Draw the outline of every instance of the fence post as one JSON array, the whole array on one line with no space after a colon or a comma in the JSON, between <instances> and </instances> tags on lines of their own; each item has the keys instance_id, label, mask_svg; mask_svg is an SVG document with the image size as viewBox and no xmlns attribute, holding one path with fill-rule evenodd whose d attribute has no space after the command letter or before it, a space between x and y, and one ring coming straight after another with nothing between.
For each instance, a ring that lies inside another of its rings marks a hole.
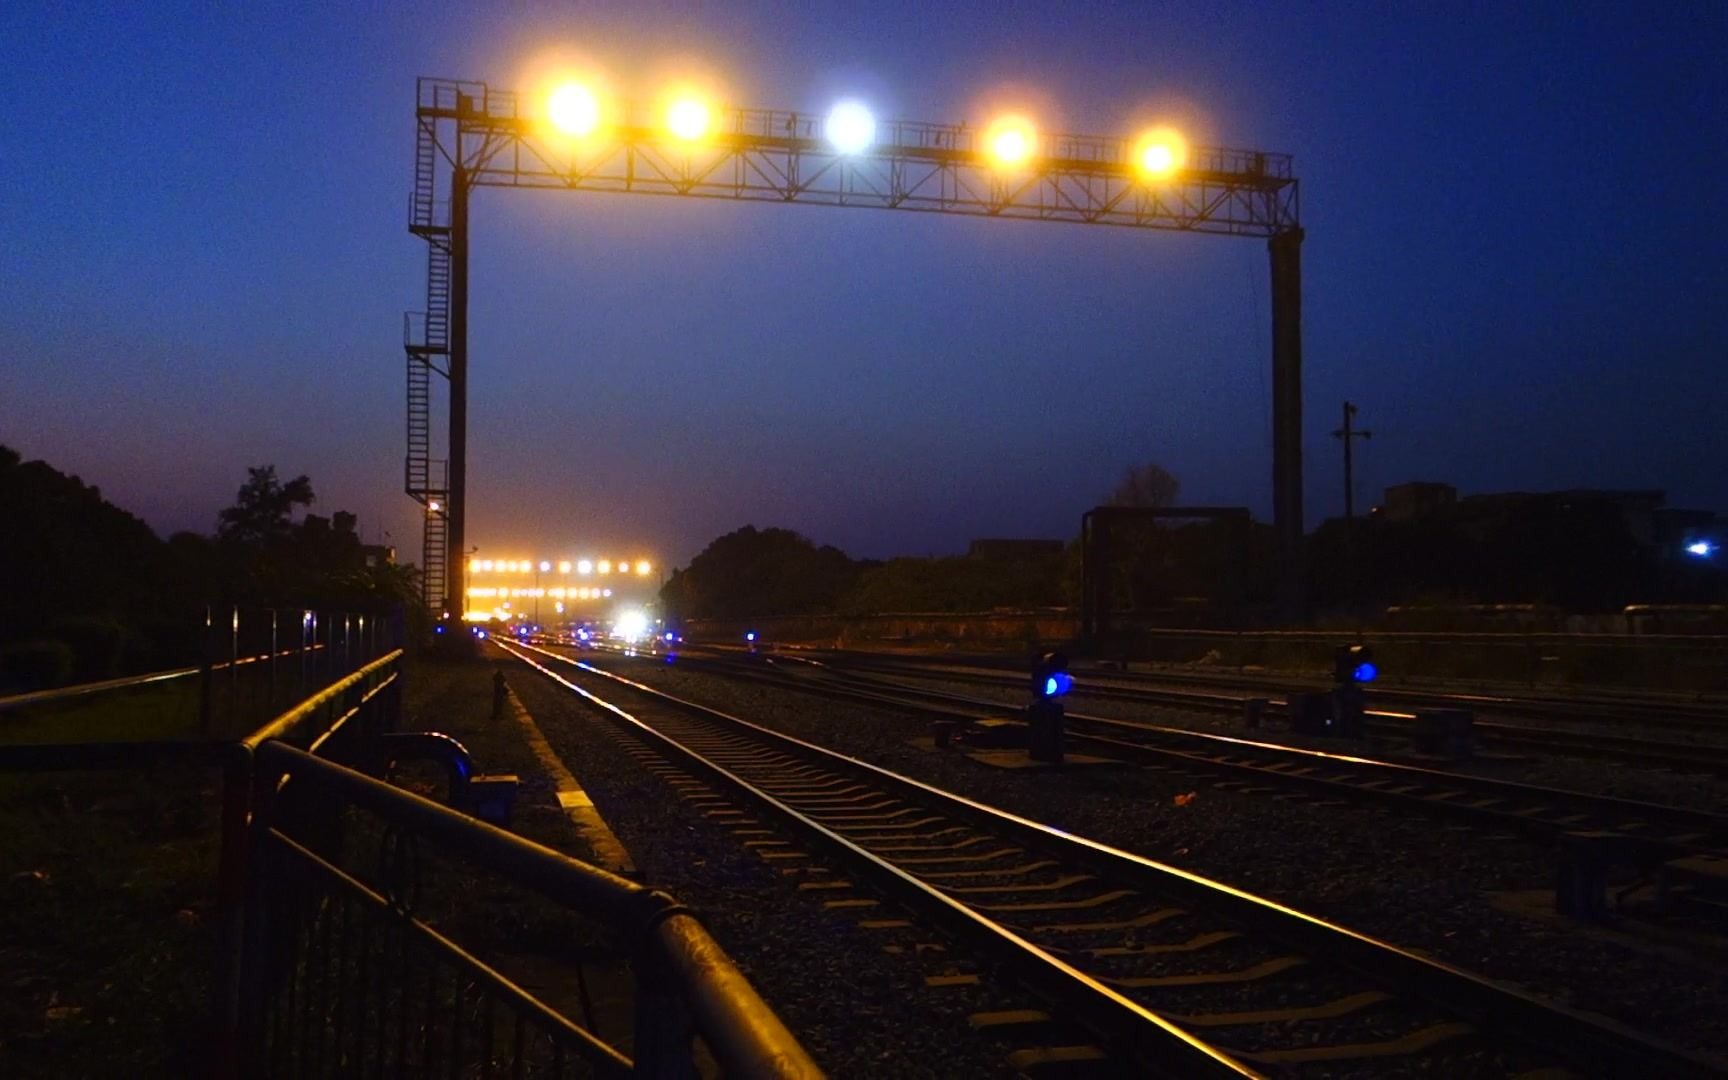
<instances>
[{"instance_id":1,"label":"fence post","mask_svg":"<svg viewBox=\"0 0 1728 1080\"><path fill-rule=\"evenodd\" d=\"M660 949L658 935L651 930L642 941L638 956L633 1048L635 1073L658 1080L694 1080L698 1075L693 1054L695 1031L691 1013Z\"/></svg>"},{"instance_id":2,"label":"fence post","mask_svg":"<svg viewBox=\"0 0 1728 1080\"><path fill-rule=\"evenodd\" d=\"M217 912L219 935L213 993L215 1027L218 1040L215 1074L222 1077L239 1077L244 1023L242 992L246 931L247 863L253 781L252 752L244 743L233 743L222 754L222 801L217 882Z\"/></svg>"},{"instance_id":3,"label":"fence post","mask_svg":"<svg viewBox=\"0 0 1728 1080\"><path fill-rule=\"evenodd\" d=\"M231 606L229 621L228 677L229 693L227 716L228 731L234 731L238 726L235 722L240 711L239 669L240 649L239 637L241 612L238 604Z\"/></svg>"},{"instance_id":4,"label":"fence post","mask_svg":"<svg viewBox=\"0 0 1728 1080\"><path fill-rule=\"evenodd\" d=\"M279 698L277 684L277 654L279 647L279 625L277 608L270 608L269 664L268 662L268 707L273 713L277 705Z\"/></svg>"},{"instance_id":5,"label":"fence post","mask_svg":"<svg viewBox=\"0 0 1728 1080\"><path fill-rule=\"evenodd\" d=\"M200 733L207 737L211 734L213 706L212 700L213 686L213 674L212 667L214 648L213 614L211 606L207 604L205 622L200 644L198 717Z\"/></svg>"}]
</instances>

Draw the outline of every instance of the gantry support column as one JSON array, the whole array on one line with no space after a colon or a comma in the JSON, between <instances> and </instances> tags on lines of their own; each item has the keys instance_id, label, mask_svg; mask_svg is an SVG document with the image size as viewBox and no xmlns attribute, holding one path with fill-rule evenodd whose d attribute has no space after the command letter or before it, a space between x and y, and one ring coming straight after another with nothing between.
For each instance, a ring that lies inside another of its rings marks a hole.
<instances>
[{"instance_id":1,"label":"gantry support column","mask_svg":"<svg viewBox=\"0 0 1728 1080\"><path fill-rule=\"evenodd\" d=\"M467 554L465 538L466 498L467 358L469 205L471 186L467 171L459 165L452 172L450 223L449 375L448 444L449 457L445 611L459 621L465 613Z\"/></svg>"},{"instance_id":2,"label":"gantry support column","mask_svg":"<svg viewBox=\"0 0 1728 1080\"><path fill-rule=\"evenodd\" d=\"M1273 511L1278 563L1278 598L1286 618L1304 614L1305 594L1302 551L1304 539L1302 445L1302 360L1300 248L1305 234L1300 228L1274 235L1269 241L1271 280L1273 463Z\"/></svg>"}]
</instances>

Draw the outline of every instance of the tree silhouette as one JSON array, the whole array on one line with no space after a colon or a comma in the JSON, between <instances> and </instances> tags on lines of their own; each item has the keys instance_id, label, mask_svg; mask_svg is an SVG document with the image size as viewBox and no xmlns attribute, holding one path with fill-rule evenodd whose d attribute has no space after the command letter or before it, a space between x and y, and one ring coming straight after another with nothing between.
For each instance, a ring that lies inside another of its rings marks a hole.
<instances>
[{"instance_id":1,"label":"tree silhouette","mask_svg":"<svg viewBox=\"0 0 1728 1080\"><path fill-rule=\"evenodd\" d=\"M248 481L239 488L234 505L221 511L218 517L217 535L219 540L232 544L265 547L274 546L290 537L293 527L294 508L308 506L316 500L309 478L303 474L283 484L277 478L274 465L248 468Z\"/></svg>"}]
</instances>

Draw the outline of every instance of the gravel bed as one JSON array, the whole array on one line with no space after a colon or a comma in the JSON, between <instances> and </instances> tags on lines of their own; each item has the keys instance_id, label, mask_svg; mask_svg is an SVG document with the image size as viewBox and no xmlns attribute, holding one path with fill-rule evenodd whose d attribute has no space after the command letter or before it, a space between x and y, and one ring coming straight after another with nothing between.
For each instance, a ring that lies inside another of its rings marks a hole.
<instances>
[{"instance_id":1,"label":"gravel bed","mask_svg":"<svg viewBox=\"0 0 1728 1080\"><path fill-rule=\"evenodd\" d=\"M1157 769L1102 769L1053 775L986 768L960 755L916 748L909 740L926 733L924 722L883 710L836 702L646 662L599 658L596 665L616 668L632 678L1001 807L1206 875L1578 1008L1599 1013L1659 1037L1728 1060L1728 980L1719 964L1614 938L1556 919L1511 914L1491 905L1495 894L1552 887L1553 855L1543 846L1367 806L1317 807L1303 800L1222 790L1193 775Z\"/></svg>"},{"instance_id":2,"label":"gravel bed","mask_svg":"<svg viewBox=\"0 0 1728 1080\"><path fill-rule=\"evenodd\" d=\"M1375 757L1475 775L1690 808L1714 813L1728 813L1728 777L1705 773L1684 773L1662 768L1586 758L1513 755L1466 762L1437 762L1412 756L1407 744L1375 738L1361 744L1297 735L1275 725L1256 732L1245 728L1238 718L1215 713L1108 699L1089 699L1078 689L1070 699L1068 711L1276 742L1309 749L1334 750L1360 748ZM1024 692L1010 688L921 678L904 681L905 685L1017 706L1024 703Z\"/></svg>"},{"instance_id":3,"label":"gravel bed","mask_svg":"<svg viewBox=\"0 0 1728 1080\"><path fill-rule=\"evenodd\" d=\"M745 850L741 839L677 803L673 790L623 750L609 720L597 717L566 691L517 666L510 682L630 853L647 883L666 889L690 906L826 1071L839 1077L991 1077L1015 1075L1004 1059L1010 1047L970 1031L966 1018L974 1012L1033 1005L1009 986L1006 999L997 990L1005 981L985 975L980 986L932 988L923 983L926 975L969 970L931 931L864 929L856 916L826 910L818 899L797 893L798 871L770 865ZM885 903L862 918L895 919L897 911Z\"/></svg>"}]
</instances>

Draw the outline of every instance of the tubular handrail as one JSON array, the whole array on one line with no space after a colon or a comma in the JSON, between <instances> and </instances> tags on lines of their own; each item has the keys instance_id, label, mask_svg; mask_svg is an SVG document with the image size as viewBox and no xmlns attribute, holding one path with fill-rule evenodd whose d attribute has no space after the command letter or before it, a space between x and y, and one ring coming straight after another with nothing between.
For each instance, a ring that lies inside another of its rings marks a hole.
<instances>
[{"instance_id":1,"label":"tubular handrail","mask_svg":"<svg viewBox=\"0 0 1728 1080\"><path fill-rule=\"evenodd\" d=\"M664 963L687 994L700 1033L729 1076L819 1077L822 1071L699 922L667 894L578 861L541 844L457 812L418 795L308 753L270 736L256 744L255 761L263 774L299 778L338 795L393 826L438 842L443 848L557 901L607 922Z\"/></svg>"},{"instance_id":2,"label":"tubular handrail","mask_svg":"<svg viewBox=\"0 0 1728 1080\"><path fill-rule=\"evenodd\" d=\"M376 673L398 662L406 653L402 648L396 648L310 696L254 731L240 741L239 745L247 751L256 751L265 741L283 738L314 714L316 710Z\"/></svg>"}]
</instances>

